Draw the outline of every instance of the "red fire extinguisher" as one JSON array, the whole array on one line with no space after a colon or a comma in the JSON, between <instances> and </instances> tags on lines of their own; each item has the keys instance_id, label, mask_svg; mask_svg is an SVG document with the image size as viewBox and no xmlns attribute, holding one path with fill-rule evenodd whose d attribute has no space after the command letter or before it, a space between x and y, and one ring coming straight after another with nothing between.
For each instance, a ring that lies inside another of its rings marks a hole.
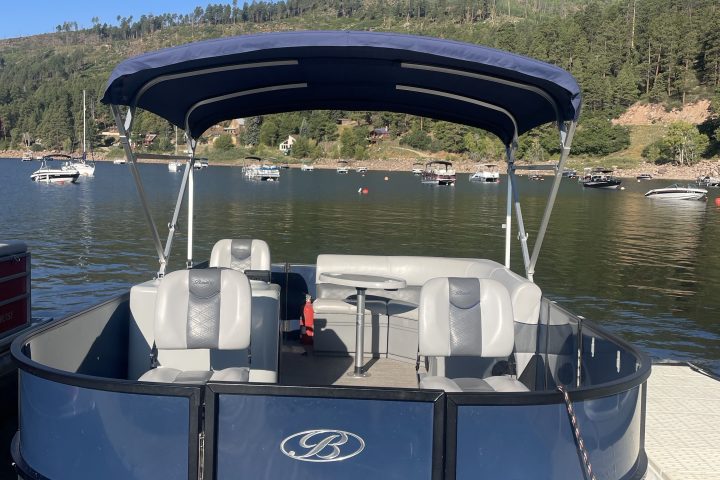
<instances>
[{"instance_id":1,"label":"red fire extinguisher","mask_svg":"<svg viewBox=\"0 0 720 480\"><path fill-rule=\"evenodd\" d=\"M314 327L314 313L310 295L306 295L306 302L303 309L302 316L302 324L304 328L301 337L301 343L309 345L313 343Z\"/></svg>"}]
</instances>

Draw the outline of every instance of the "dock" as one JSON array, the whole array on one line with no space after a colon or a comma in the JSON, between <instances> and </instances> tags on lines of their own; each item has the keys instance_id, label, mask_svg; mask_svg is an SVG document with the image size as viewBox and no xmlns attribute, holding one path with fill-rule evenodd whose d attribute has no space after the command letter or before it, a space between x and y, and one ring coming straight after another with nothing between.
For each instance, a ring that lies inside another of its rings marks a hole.
<instances>
[{"instance_id":1,"label":"dock","mask_svg":"<svg viewBox=\"0 0 720 480\"><path fill-rule=\"evenodd\" d=\"M687 364L660 364L653 365L648 384L645 448L650 462L647 480L705 480L720 479L720 403L720 382L717 378Z\"/></svg>"}]
</instances>

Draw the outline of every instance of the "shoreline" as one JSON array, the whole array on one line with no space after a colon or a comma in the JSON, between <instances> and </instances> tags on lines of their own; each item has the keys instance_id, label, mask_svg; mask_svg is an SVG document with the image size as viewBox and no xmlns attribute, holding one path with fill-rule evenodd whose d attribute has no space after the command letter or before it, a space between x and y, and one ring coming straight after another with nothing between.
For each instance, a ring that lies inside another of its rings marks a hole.
<instances>
[{"instance_id":1,"label":"shoreline","mask_svg":"<svg viewBox=\"0 0 720 480\"><path fill-rule=\"evenodd\" d=\"M621 178L633 178L642 173L650 173L654 179L689 181L695 181L700 177L708 175L716 177L720 176L720 160L704 160L692 166L680 166L668 164L659 165L643 163L637 167L625 169L619 168L615 170L615 176ZM396 172L403 171L410 172L417 158L389 158L363 161L349 161L347 165L350 171L354 171L357 166L365 166L370 171ZM456 173L473 173L478 163L467 160L457 160L453 162ZM337 159L329 159L325 158L307 162L317 169L334 170L337 165ZM232 161L211 161L210 166L235 167L243 167L243 158ZM13 160L19 161L24 153L20 151L0 151L0 159ZM299 160L288 163L289 167L299 169L302 164ZM143 159L137 163L168 163L162 160L149 160ZM112 163L114 159L108 159L103 156L93 159L97 162L107 162ZM505 161L495 161L503 174ZM536 171L535 174L551 176L548 172ZM40 156L45 152L33 152L33 156ZM578 174L582 174L582 167L577 168ZM516 162L519 166L528 165L522 162Z\"/></svg>"}]
</instances>

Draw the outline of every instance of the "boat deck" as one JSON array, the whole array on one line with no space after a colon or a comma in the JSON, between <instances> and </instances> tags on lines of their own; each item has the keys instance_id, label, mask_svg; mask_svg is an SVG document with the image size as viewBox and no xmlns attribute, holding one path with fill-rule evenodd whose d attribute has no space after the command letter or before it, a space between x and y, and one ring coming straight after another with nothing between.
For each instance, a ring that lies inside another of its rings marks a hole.
<instances>
[{"instance_id":1,"label":"boat deck","mask_svg":"<svg viewBox=\"0 0 720 480\"><path fill-rule=\"evenodd\" d=\"M312 348L307 348L301 345L296 344L283 347L280 370L280 383L284 385L343 386L376 387L417 388L417 380L414 363L404 362L386 358L372 358L366 355L364 360L365 370L370 376L360 378L352 377L347 374L353 371L354 358L350 356L317 355L313 353Z\"/></svg>"},{"instance_id":2,"label":"boat deck","mask_svg":"<svg viewBox=\"0 0 720 480\"><path fill-rule=\"evenodd\" d=\"M686 365L654 364L648 384L645 448L650 461L648 480L663 479L673 480L720 479L720 457L718 450L720 439L720 382L713 378Z\"/></svg>"}]
</instances>

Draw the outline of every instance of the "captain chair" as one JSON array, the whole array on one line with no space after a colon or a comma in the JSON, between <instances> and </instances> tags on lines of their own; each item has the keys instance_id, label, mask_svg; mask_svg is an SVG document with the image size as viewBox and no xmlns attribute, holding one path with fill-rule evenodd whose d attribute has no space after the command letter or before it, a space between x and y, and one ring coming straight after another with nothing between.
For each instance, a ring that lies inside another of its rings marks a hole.
<instances>
[{"instance_id":1,"label":"captain chair","mask_svg":"<svg viewBox=\"0 0 720 480\"><path fill-rule=\"evenodd\" d=\"M445 376L445 357L465 357L506 358L513 352L514 338L513 311L509 292L501 283L490 279L441 277L428 280L421 289L419 311L419 343L418 356L428 356L431 374L421 375L419 380L420 388L444 390L450 392L528 391L520 381L507 375L478 378L449 378Z\"/></svg>"},{"instance_id":2,"label":"captain chair","mask_svg":"<svg viewBox=\"0 0 720 480\"><path fill-rule=\"evenodd\" d=\"M229 350L249 350L251 335L251 294L250 283L244 274L232 269L185 269L169 273L161 280L157 293L154 326L154 338L156 349L181 350L206 349ZM140 377L140 381L171 383L204 383L209 380L220 381L248 382L249 377L249 367L231 367L216 371L194 368L190 365L183 369L159 366L148 371Z\"/></svg>"},{"instance_id":3,"label":"captain chair","mask_svg":"<svg viewBox=\"0 0 720 480\"><path fill-rule=\"evenodd\" d=\"M256 239L222 239L215 244L212 250L209 263L209 267L218 267L229 268L243 272L247 270L262 271L270 271L271 267L271 262L269 246L265 241Z\"/></svg>"}]
</instances>

